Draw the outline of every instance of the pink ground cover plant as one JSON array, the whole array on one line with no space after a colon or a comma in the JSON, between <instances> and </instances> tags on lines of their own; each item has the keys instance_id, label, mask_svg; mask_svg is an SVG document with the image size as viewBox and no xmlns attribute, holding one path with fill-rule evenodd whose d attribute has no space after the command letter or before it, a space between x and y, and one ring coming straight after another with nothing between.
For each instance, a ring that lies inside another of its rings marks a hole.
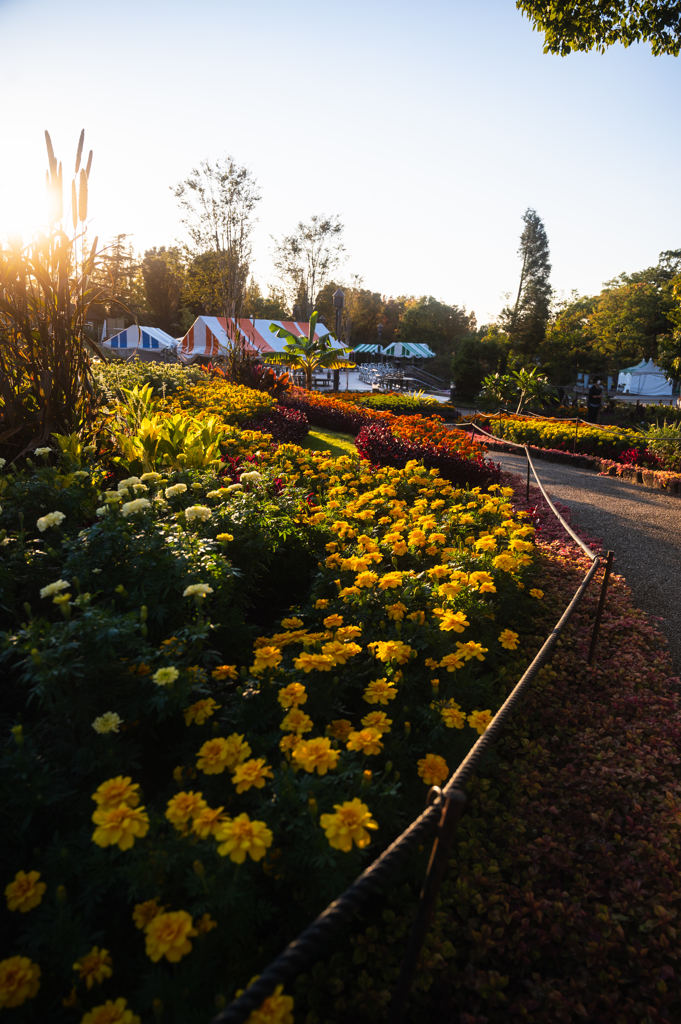
<instances>
[{"instance_id":1,"label":"pink ground cover plant","mask_svg":"<svg viewBox=\"0 0 681 1024\"><path fill-rule=\"evenodd\" d=\"M594 668L585 664L599 587L593 585L562 638L551 663L542 670L520 711L469 788L467 808L459 828L431 933L423 950L407 1016L414 1023L432 1019L467 1024L595 1022L602 1024L674 1023L681 1019L678 938L681 893L679 821L681 817L679 680L673 672L668 650L654 620L633 606L625 580L613 574ZM354 969L337 953L323 974L318 968L298 981L299 996L307 995L311 1009L307 1022L385 1019L418 889L406 884L391 891L381 917L352 938ZM528 662L564 609L588 568L588 562L556 523L534 487L529 497L543 555L541 571L534 584L546 592L526 654ZM518 663L506 688L511 689L524 665Z\"/></svg>"}]
</instances>

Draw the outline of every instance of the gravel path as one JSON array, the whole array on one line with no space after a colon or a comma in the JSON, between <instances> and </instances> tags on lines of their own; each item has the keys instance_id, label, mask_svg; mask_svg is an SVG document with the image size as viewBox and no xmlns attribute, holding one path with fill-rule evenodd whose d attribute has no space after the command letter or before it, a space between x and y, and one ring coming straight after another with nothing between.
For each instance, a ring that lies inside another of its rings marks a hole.
<instances>
[{"instance_id":1,"label":"gravel path","mask_svg":"<svg viewBox=\"0 0 681 1024\"><path fill-rule=\"evenodd\" d=\"M538 474L552 499L564 502L574 513L573 525L579 534L581 525L585 533L603 540L604 548L615 552L613 570L625 578L637 605L645 611L663 618L659 626L668 639L676 672L681 672L681 499L613 478L598 476L595 472L537 460L533 460ZM507 472L526 473L525 456L490 453L491 458Z\"/></svg>"}]
</instances>

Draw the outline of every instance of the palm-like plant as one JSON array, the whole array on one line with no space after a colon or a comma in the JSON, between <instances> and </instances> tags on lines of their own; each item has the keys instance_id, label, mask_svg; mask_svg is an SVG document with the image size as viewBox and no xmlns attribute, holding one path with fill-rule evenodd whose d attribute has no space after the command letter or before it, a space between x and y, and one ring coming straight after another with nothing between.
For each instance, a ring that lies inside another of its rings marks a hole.
<instances>
[{"instance_id":1,"label":"palm-like plant","mask_svg":"<svg viewBox=\"0 0 681 1024\"><path fill-rule=\"evenodd\" d=\"M279 338L287 340L282 353L268 354L266 358L269 363L283 364L302 369L305 375L307 388L311 390L313 373L319 369L353 369L355 364L343 356L352 351L348 346L333 347L328 335L322 338L314 336L319 313L314 312L310 318L308 336L302 335L297 337L285 328L270 324L270 331Z\"/></svg>"}]
</instances>

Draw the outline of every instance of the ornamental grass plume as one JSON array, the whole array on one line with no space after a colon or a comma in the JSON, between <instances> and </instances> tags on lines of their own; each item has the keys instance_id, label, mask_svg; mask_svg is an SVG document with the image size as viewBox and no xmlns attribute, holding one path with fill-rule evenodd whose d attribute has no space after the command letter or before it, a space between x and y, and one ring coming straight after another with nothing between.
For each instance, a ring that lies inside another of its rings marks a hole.
<instances>
[{"instance_id":1,"label":"ornamental grass plume","mask_svg":"<svg viewBox=\"0 0 681 1024\"><path fill-rule=\"evenodd\" d=\"M88 991L92 988L94 984L99 984L107 978L111 977L113 972L113 962L108 949L93 946L90 952L73 964L73 970L78 972L80 979L85 981Z\"/></svg>"},{"instance_id":2,"label":"ornamental grass plume","mask_svg":"<svg viewBox=\"0 0 681 1024\"><path fill-rule=\"evenodd\" d=\"M438 755L432 753L417 761L418 775L423 779L424 783L431 785L437 785L446 780L449 774L449 769L444 758Z\"/></svg>"},{"instance_id":3,"label":"ornamental grass plume","mask_svg":"<svg viewBox=\"0 0 681 1024\"><path fill-rule=\"evenodd\" d=\"M247 814L243 813L237 817L222 824L216 833L215 837L219 844L216 850L220 856L228 856L234 863L243 864L247 855L256 862L262 859L273 840L273 834L264 822L256 820L251 820Z\"/></svg>"},{"instance_id":4,"label":"ornamental grass plume","mask_svg":"<svg viewBox=\"0 0 681 1024\"><path fill-rule=\"evenodd\" d=\"M161 913L155 916L146 926L146 953L153 962L157 962L163 958L172 963L177 963L193 949L190 938L199 934L193 926L192 917L185 911L180 911Z\"/></svg>"},{"instance_id":5,"label":"ornamental grass plume","mask_svg":"<svg viewBox=\"0 0 681 1024\"><path fill-rule=\"evenodd\" d=\"M41 972L40 967L28 958L21 956L13 956L0 962L0 1008L13 1008L21 1005L28 999L35 998L39 989Z\"/></svg>"},{"instance_id":6,"label":"ornamental grass plume","mask_svg":"<svg viewBox=\"0 0 681 1024\"><path fill-rule=\"evenodd\" d=\"M231 770L249 757L252 751L250 745L244 740L244 736L233 733L228 738L216 737L204 743L198 753L197 768L205 774L220 774L227 769Z\"/></svg>"},{"instance_id":7,"label":"ornamental grass plume","mask_svg":"<svg viewBox=\"0 0 681 1024\"><path fill-rule=\"evenodd\" d=\"M320 824L331 847L348 853L354 844L360 849L364 849L371 841L367 829L373 830L378 829L378 825L372 817L368 806L357 798L334 806L334 813L321 814Z\"/></svg>"},{"instance_id":8,"label":"ornamental grass plume","mask_svg":"<svg viewBox=\"0 0 681 1024\"><path fill-rule=\"evenodd\" d=\"M12 912L17 911L25 913L33 909L40 904L47 887L45 883L39 881L41 874L36 871L25 872L21 870L16 873L14 881L5 886L5 893L8 910Z\"/></svg>"},{"instance_id":9,"label":"ornamental grass plume","mask_svg":"<svg viewBox=\"0 0 681 1024\"><path fill-rule=\"evenodd\" d=\"M110 1000L84 1014L80 1024L141 1024L141 1018L134 1014L132 1010L127 1008L127 1000L123 998L118 998L114 1001Z\"/></svg>"},{"instance_id":10,"label":"ornamental grass plume","mask_svg":"<svg viewBox=\"0 0 681 1024\"><path fill-rule=\"evenodd\" d=\"M331 740L326 737L318 737L307 740L302 740L292 751L293 762L311 774L316 770L318 775L322 776L326 775L328 770L336 768L340 752L331 748Z\"/></svg>"}]
</instances>

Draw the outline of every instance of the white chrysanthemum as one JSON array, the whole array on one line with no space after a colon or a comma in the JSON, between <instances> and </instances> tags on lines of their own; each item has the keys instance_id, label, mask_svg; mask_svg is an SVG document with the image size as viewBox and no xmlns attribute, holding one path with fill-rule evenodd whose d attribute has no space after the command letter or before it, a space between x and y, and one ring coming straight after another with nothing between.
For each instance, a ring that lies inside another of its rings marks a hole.
<instances>
[{"instance_id":1,"label":"white chrysanthemum","mask_svg":"<svg viewBox=\"0 0 681 1024\"><path fill-rule=\"evenodd\" d=\"M196 520L203 522L208 520L211 516L211 509L205 506L195 505L187 508L185 511L186 518L188 522Z\"/></svg>"},{"instance_id":2,"label":"white chrysanthemum","mask_svg":"<svg viewBox=\"0 0 681 1024\"><path fill-rule=\"evenodd\" d=\"M152 677L152 681L161 686L169 685L179 677L179 670L171 665L170 667L162 668L158 669Z\"/></svg>"},{"instance_id":3,"label":"white chrysanthemum","mask_svg":"<svg viewBox=\"0 0 681 1024\"><path fill-rule=\"evenodd\" d=\"M0 459L0 469L3 468L6 464L6 460L4 459Z\"/></svg>"},{"instance_id":4,"label":"white chrysanthemum","mask_svg":"<svg viewBox=\"0 0 681 1024\"><path fill-rule=\"evenodd\" d=\"M148 492L148 488L144 483L133 484L133 490L136 495L141 495Z\"/></svg>"},{"instance_id":5,"label":"white chrysanthemum","mask_svg":"<svg viewBox=\"0 0 681 1024\"><path fill-rule=\"evenodd\" d=\"M183 597L204 596L214 592L212 586L205 584L195 584L187 587L183 593Z\"/></svg>"},{"instance_id":6,"label":"white chrysanthemum","mask_svg":"<svg viewBox=\"0 0 681 1024\"><path fill-rule=\"evenodd\" d=\"M51 454L52 450L50 447L41 447L34 450L35 455L42 456Z\"/></svg>"},{"instance_id":7,"label":"white chrysanthemum","mask_svg":"<svg viewBox=\"0 0 681 1024\"><path fill-rule=\"evenodd\" d=\"M165 489L165 496L168 498L173 497L186 492L187 490L187 485L183 483L179 483Z\"/></svg>"},{"instance_id":8,"label":"white chrysanthemum","mask_svg":"<svg viewBox=\"0 0 681 1024\"><path fill-rule=\"evenodd\" d=\"M243 489L243 485L240 483L236 483L227 487L226 490L228 492L232 492Z\"/></svg>"},{"instance_id":9,"label":"white chrysanthemum","mask_svg":"<svg viewBox=\"0 0 681 1024\"><path fill-rule=\"evenodd\" d=\"M207 492L207 497L210 498L220 499L226 496L227 492L227 488L220 488L220 489Z\"/></svg>"},{"instance_id":10,"label":"white chrysanthemum","mask_svg":"<svg viewBox=\"0 0 681 1024\"><path fill-rule=\"evenodd\" d=\"M258 482L262 480L262 475L257 471L251 471L246 473L242 473L240 478L241 482Z\"/></svg>"},{"instance_id":11,"label":"white chrysanthemum","mask_svg":"<svg viewBox=\"0 0 681 1024\"><path fill-rule=\"evenodd\" d=\"M71 585L66 581L61 579L49 585L48 585L40 590L40 597L45 598L50 597L68 588Z\"/></svg>"},{"instance_id":12,"label":"white chrysanthemum","mask_svg":"<svg viewBox=\"0 0 681 1024\"><path fill-rule=\"evenodd\" d=\"M123 724L123 719L115 712L107 712L96 718L92 724L92 728L99 734L106 734L110 732L118 733L121 725Z\"/></svg>"},{"instance_id":13,"label":"white chrysanthemum","mask_svg":"<svg viewBox=\"0 0 681 1024\"><path fill-rule=\"evenodd\" d=\"M109 513L109 509L108 505L104 505L96 509L96 515L99 517L105 516Z\"/></svg>"},{"instance_id":14,"label":"white chrysanthemum","mask_svg":"<svg viewBox=\"0 0 681 1024\"><path fill-rule=\"evenodd\" d=\"M88 471L80 470L74 472L73 477L80 479L89 478L90 475Z\"/></svg>"},{"instance_id":15,"label":"white chrysanthemum","mask_svg":"<svg viewBox=\"0 0 681 1024\"><path fill-rule=\"evenodd\" d=\"M134 476L127 479L123 480L118 483L118 490L121 491L141 482L140 478Z\"/></svg>"},{"instance_id":16,"label":"white chrysanthemum","mask_svg":"<svg viewBox=\"0 0 681 1024\"><path fill-rule=\"evenodd\" d=\"M64 513L56 511L39 518L37 521L37 526L39 531L43 532L47 529L54 526L59 526L65 518Z\"/></svg>"},{"instance_id":17,"label":"white chrysanthemum","mask_svg":"<svg viewBox=\"0 0 681 1024\"><path fill-rule=\"evenodd\" d=\"M162 479L162 475L156 472L149 472L143 474L139 480L143 483L154 483Z\"/></svg>"},{"instance_id":18,"label":"white chrysanthemum","mask_svg":"<svg viewBox=\"0 0 681 1024\"><path fill-rule=\"evenodd\" d=\"M139 498L123 504L121 508L122 515L125 517L135 514L142 511L147 508L151 507L151 502L145 498Z\"/></svg>"}]
</instances>

